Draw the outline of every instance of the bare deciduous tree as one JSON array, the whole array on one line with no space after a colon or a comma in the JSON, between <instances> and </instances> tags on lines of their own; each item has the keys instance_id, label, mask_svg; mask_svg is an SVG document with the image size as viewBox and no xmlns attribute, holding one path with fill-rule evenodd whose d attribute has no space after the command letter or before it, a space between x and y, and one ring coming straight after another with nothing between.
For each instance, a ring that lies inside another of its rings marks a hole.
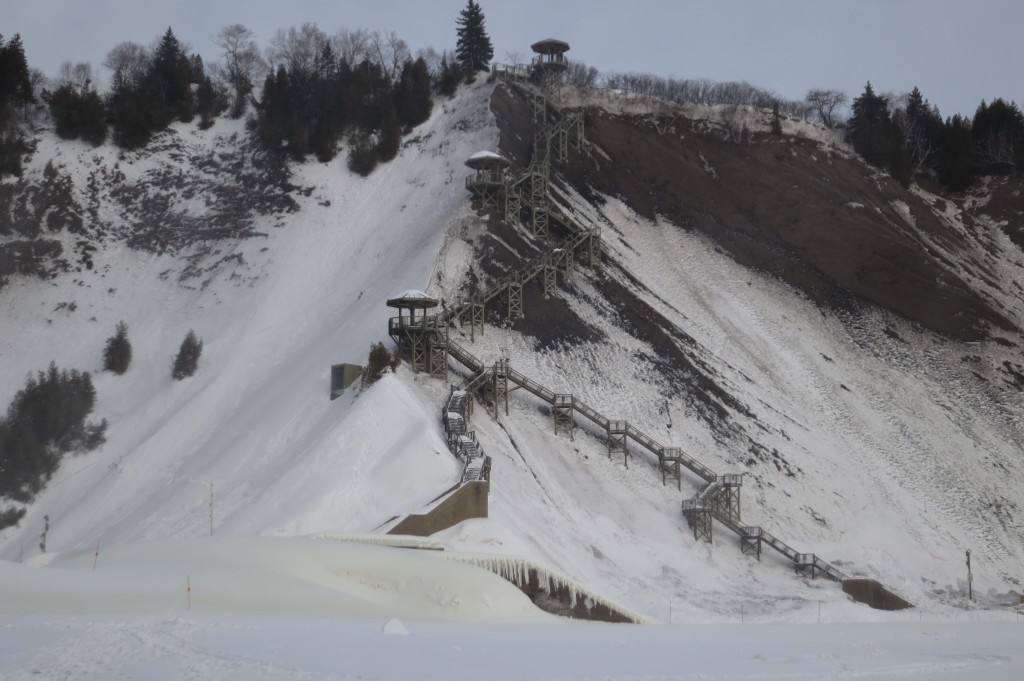
<instances>
[{"instance_id":1,"label":"bare deciduous tree","mask_svg":"<svg viewBox=\"0 0 1024 681\"><path fill-rule=\"evenodd\" d=\"M228 77L236 87L240 84L247 83L251 84L253 78L258 76L264 67L254 33L244 25L234 24L222 28L212 40L222 49Z\"/></svg>"},{"instance_id":2,"label":"bare deciduous tree","mask_svg":"<svg viewBox=\"0 0 1024 681\"><path fill-rule=\"evenodd\" d=\"M364 29L349 30L341 29L331 40L332 48L337 55L352 65L357 64L370 57L370 33Z\"/></svg>"},{"instance_id":3,"label":"bare deciduous tree","mask_svg":"<svg viewBox=\"0 0 1024 681\"><path fill-rule=\"evenodd\" d=\"M103 65L111 71L115 81L130 86L138 86L142 81L148 68L150 56L146 48L134 42L126 41L115 46L106 56Z\"/></svg>"},{"instance_id":4,"label":"bare deciduous tree","mask_svg":"<svg viewBox=\"0 0 1024 681\"><path fill-rule=\"evenodd\" d=\"M58 80L61 85L68 85L80 91L85 91L93 82L93 72L91 64L87 62L80 62L73 64L69 61L65 61L60 65L58 73Z\"/></svg>"},{"instance_id":5,"label":"bare deciduous tree","mask_svg":"<svg viewBox=\"0 0 1024 681\"><path fill-rule=\"evenodd\" d=\"M439 74L442 57L442 54L432 47L418 49L415 55L416 59L423 59L426 64L431 77L435 77Z\"/></svg>"},{"instance_id":6,"label":"bare deciduous tree","mask_svg":"<svg viewBox=\"0 0 1024 681\"><path fill-rule=\"evenodd\" d=\"M399 37L395 31L384 33L380 31L374 31L370 36L370 52L372 60L376 62L386 76L391 80L396 80L400 74L403 64L410 59L410 53L406 42Z\"/></svg>"},{"instance_id":7,"label":"bare deciduous tree","mask_svg":"<svg viewBox=\"0 0 1024 681\"><path fill-rule=\"evenodd\" d=\"M507 50L504 55L506 63L510 65L514 65L526 63L527 59L521 51L515 50Z\"/></svg>"},{"instance_id":8,"label":"bare deciduous tree","mask_svg":"<svg viewBox=\"0 0 1024 681\"><path fill-rule=\"evenodd\" d=\"M313 72L317 55L321 52L323 46L329 42L325 33L319 29L315 23L307 22L298 27L292 27L287 30L278 29L270 41L270 46L266 52L266 61L271 70L276 70L278 66L283 66L290 72L298 74L308 74Z\"/></svg>"},{"instance_id":9,"label":"bare deciduous tree","mask_svg":"<svg viewBox=\"0 0 1024 681\"><path fill-rule=\"evenodd\" d=\"M830 129L834 129L838 123L837 110L848 102L848 98L845 93L834 89L815 88L808 91L805 100L818 116L821 123Z\"/></svg>"},{"instance_id":10,"label":"bare deciduous tree","mask_svg":"<svg viewBox=\"0 0 1024 681\"><path fill-rule=\"evenodd\" d=\"M587 88L595 86L598 80L599 74L597 69L582 62L578 61L570 61L565 74L565 82L571 85L578 87Z\"/></svg>"},{"instance_id":11,"label":"bare deciduous tree","mask_svg":"<svg viewBox=\"0 0 1024 681\"><path fill-rule=\"evenodd\" d=\"M91 63L87 62L77 62L72 69L72 74L74 79L74 83L79 89L83 91L90 87L94 81L94 75Z\"/></svg>"}]
</instances>

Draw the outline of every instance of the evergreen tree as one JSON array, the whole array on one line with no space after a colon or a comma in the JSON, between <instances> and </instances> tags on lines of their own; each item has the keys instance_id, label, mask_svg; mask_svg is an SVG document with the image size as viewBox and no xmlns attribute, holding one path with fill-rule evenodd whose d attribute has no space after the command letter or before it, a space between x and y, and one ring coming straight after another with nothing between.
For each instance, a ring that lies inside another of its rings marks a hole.
<instances>
[{"instance_id":1,"label":"evergreen tree","mask_svg":"<svg viewBox=\"0 0 1024 681\"><path fill-rule=\"evenodd\" d=\"M898 181L905 187L909 186L913 178L913 167L910 154L904 138L895 124L891 123L886 138L888 145L886 156L886 165L892 177Z\"/></svg>"},{"instance_id":2,"label":"evergreen tree","mask_svg":"<svg viewBox=\"0 0 1024 681\"><path fill-rule=\"evenodd\" d=\"M127 325L122 321L116 325L115 335L107 339L104 351L104 370L120 375L126 372L130 364L132 356L132 347L127 336Z\"/></svg>"},{"instance_id":3,"label":"evergreen tree","mask_svg":"<svg viewBox=\"0 0 1024 681\"><path fill-rule=\"evenodd\" d=\"M971 126L971 133L983 171L993 173L1005 173L1019 167L1024 158L1024 115L1014 102L1009 103L998 97L989 105L982 101L975 113Z\"/></svg>"},{"instance_id":4,"label":"evergreen tree","mask_svg":"<svg viewBox=\"0 0 1024 681\"><path fill-rule=\"evenodd\" d=\"M391 354L382 342L372 343L368 356L366 367L364 371L364 382L366 386L373 385L389 368L394 372L400 364L400 358L397 351Z\"/></svg>"},{"instance_id":5,"label":"evergreen tree","mask_svg":"<svg viewBox=\"0 0 1024 681\"><path fill-rule=\"evenodd\" d=\"M176 119L187 122L194 118L195 104L191 86L193 69L191 61L184 53L170 26L155 50L152 63L147 76L147 90L152 100L150 109L152 129L160 130Z\"/></svg>"},{"instance_id":6,"label":"evergreen tree","mask_svg":"<svg viewBox=\"0 0 1024 681\"><path fill-rule=\"evenodd\" d=\"M962 191L968 189L974 181L977 171L975 163L975 154L970 123L958 114L949 119L944 128L938 163L939 180L951 191Z\"/></svg>"},{"instance_id":7,"label":"evergreen tree","mask_svg":"<svg viewBox=\"0 0 1024 681\"><path fill-rule=\"evenodd\" d=\"M490 61L494 55L492 43L485 29L485 18L480 5L471 0L467 0L467 5L460 13L457 23L457 33L456 56L458 62L467 76L477 71L488 71Z\"/></svg>"},{"instance_id":8,"label":"evergreen tree","mask_svg":"<svg viewBox=\"0 0 1024 681\"><path fill-rule=\"evenodd\" d=\"M943 132L943 123L937 109L929 104L918 88L914 87L909 96L904 118L904 139L911 163L916 170L922 167L935 167Z\"/></svg>"},{"instance_id":9,"label":"evergreen tree","mask_svg":"<svg viewBox=\"0 0 1024 681\"><path fill-rule=\"evenodd\" d=\"M31 84L29 70L23 44L19 34L15 36L5 43L0 34L0 118L10 112L13 107L34 101L34 97ZM6 122L1 118L0 123Z\"/></svg>"},{"instance_id":10,"label":"evergreen tree","mask_svg":"<svg viewBox=\"0 0 1024 681\"><path fill-rule=\"evenodd\" d=\"M81 93L71 84L65 84L49 95L48 102L50 113L54 120L57 134L64 139L76 139L81 138L96 147L103 143L107 136L106 113L102 100L96 92L87 85Z\"/></svg>"},{"instance_id":11,"label":"evergreen tree","mask_svg":"<svg viewBox=\"0 0 1024 681\"><path fill-rule=\"evenodd\" d=\"M770 127L770 131L773 136L781 136L783 132L778 102L773 102L772 118Z\"/></svg>"},{"instance_id":12,"label":"evergreen tree","mask_svg":"<svg viewBox=\"0 0 1024 681\"><path fill-rule=\"evenodd\" d=\"M195 335L194 331L190 330L184 339L174 360L172 367L172 379L179 380L193 375L197 368L203 345L201 340Z\"/></svg>"},{"instance_id":13,"label":"evergreen tree","mask_svg":"<svg viewBox=\"0 0 1024 681\"><path fill-rule=\"evenodd\" d=\"M891 146L889 138L890 131L890 115L887 98L875 94L869 81L862 95L852 100L851 115L847 127L847 135L855 150L870 164L881 167L886 167Z\"/></svg>"},{"instance_id":14,"label":"evergreen tree","mask_svg":"<svg viewBox=\"0 0 1024 681\"><path fill-rule=\"evenodd\" d=\"M90 451L105 442L106 421L87 423L86 419L95 404L95 391L88 373L60 370L52 362L46 370L29 376L25 386L16 394L4 418L0 419L0 469L5 473L0 478L0 496L21 502L29 502L56 469L62 454L72 451Z\"/></svg>"},{"instance_id":15,"label":"evergreen tree","mask_svg":"<svg viewBox=\"0 0 1024 681\"><path fill-rule=\"evenodd\" d=\"M459 65L455 62L449 62L446 56L442 56L442 59L438 76L438 81L437 86L439 94L450 97L456 92L457 88L463 77Z\"/></svg>"},{"instance_id":16,"label":"evergreen tree","mask_svg":"<svg viewBox=\"0 0 1024 681\"><path fill-rule=\"evenodd\" d=\"M385 109L381 125L378 143L376 147L377 160L386 163L394 158L400 149L401 141L401 126L394 105L389 103Z\"/></svg>"},{"instance_id":17,"label":"evergreen tree","mask_svg":"<svg viewBox=\"0 0 1024 681\"><path fill-rule=\"evenodd\" d=\"M111 89L107 97L106 105L107 115L112 129L114 142L119 146L128 149L133 149L144 146L152 136L151 120L149 114L151 101L146 95L146 91L142 85L132 83L127 76L119 72L115 72Z\"/></svg>"},{"instance_id":18,"label":"evergreen tree","mask_svg":"<svg viewBox=\"0 0 1024 681\"><path fill-rule=\"evenodd\" d=\"M378 163L377 149L367 133L362 130L357 130L350 137L350 150L347 165L350 170L364 177L368 176L376 167Z\"/></svg>"},{"instance_id":19,"label":"evergreen tree","mask_svg":"<svg viewBox=\"0 0 1024 681\"><path fill-rule=\"evenodd\" d=\"M27 150L27 146L20 136L15 123L16 108L34 101L28 66L20 36L16 34L13 38L5 43L0 34L0 176L9 173L17 176L21 174L21 154Z\"/></svg>"},{"instance_id":20,"label":"evergreen tree","mask_svg":"<svg viewBox=\"0 0 1024 681\"><path fill-rule=\"evenodd\" d=\"M429 72L425 61L421 57L414 62L410 61L405 62L400 78L395 87L395 107L400 121L407 128L413 128L428 119L432 108L431 87Z\"/></svg>"},{"instance_id":21,"label":"evergreen tree","mask_svg":"<svg viewBox=\"0 0 1024 681\"><path fill-rule=\"evenodd\" d=\"M81 138L95 147L103 144L106 140L108 132L106 118L106 111L103 101L97 92L91 88L81 95L79 125L79 133Z\"/></svg>"},{"instance_id":22,"label":"evergreen tree","mask_svg":"<svg viewBox=\"0 0 1024 681\"><path fill-rule=\"evenodd\" d=\"M217 93L209 77L204 77L200 83L196 91L196 113L199 115L200 121L199 125L200 129L207 129L213 125L213 120L217 113Z\"/></svg>"}]
</instances>

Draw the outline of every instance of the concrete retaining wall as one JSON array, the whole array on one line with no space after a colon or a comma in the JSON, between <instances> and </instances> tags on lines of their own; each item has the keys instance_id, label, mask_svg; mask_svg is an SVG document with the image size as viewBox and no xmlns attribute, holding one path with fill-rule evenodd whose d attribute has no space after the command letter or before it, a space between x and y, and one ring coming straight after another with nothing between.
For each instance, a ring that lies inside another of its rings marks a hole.
<instances>
[{"instance_id":1,"label":"concrete retaining wall","mask_svg":"<svg viewBox=\"0 0 1024 681\"><path fill-rule=\"evenodd\" d=\"M488 517L488 505L489 481L473 481L464 483L459 486L426 513L409 515L389 530L387 534L397 534L417 536L428 536L468 519Z\"/></svg>"},{"instance_id":2,"label":"concrete retaining wall","mask_svg":"<svg viewBox=\"0 0 1024 681\"><path fill-rule=\"evenodd\" d=\"M871 579L847 579L842 582L843 591L852 597L855 601L867 604L871 608L883 610L900 610L913 607L910 603L889 591L878 582Z\"/></svg>"}]
</instances>

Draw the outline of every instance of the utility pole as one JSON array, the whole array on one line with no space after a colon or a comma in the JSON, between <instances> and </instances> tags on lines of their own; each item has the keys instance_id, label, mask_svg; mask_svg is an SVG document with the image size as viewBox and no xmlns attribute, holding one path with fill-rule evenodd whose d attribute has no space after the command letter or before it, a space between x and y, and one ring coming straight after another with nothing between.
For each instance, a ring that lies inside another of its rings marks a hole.
<instances>
[{"instance_id":1,"label":"utility pole","mask_svg":"<svg viewBox=\"0 0 1024 681\"><path fill-rule=\"evenodd\" d=\"M969 599L973 601L973 592L972 587L973 577L971 569L971 551L967 548L966 553L967 577L969 592Z\"/></svg>"}]
</instances>

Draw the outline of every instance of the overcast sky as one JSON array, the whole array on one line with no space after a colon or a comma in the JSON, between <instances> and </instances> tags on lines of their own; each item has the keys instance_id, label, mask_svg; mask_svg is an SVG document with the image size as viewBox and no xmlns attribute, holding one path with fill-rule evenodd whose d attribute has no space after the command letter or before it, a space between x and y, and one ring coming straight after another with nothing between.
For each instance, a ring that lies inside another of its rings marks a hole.
<instances>
[{"instance_id":1,"label":"overcast sky","mask_svg":"<svg viewBox=\"0 0 1024 681\"><path fill-rule=\"evenodd\" d=\"M566 40L573 47L568 55L605 71L643 71L665 76L745 81L800 100L811 86L839 88L853 98L869 79L878 92L904 92L916 85L945 117L956 113L972 114L980 101L1001 97L1024 104L1024 0L480 0L498 62L509 52L529 53L529 44L547 36ZM0 28L6 39L20 32L31 66L53 76L62 61L90 61L97 68L113 45L126 40L149 45L169 27L208 62L220 57L210 38L223 26L239 22L255 31L263 48L275 30L311 21L330 34L344 27L394 30L414 49L431 46L439 50L455 47L454 21L466 0L0 0ZM101 70L101 82L109 82L109 74Z\"/></svg>"}]
</instances>

